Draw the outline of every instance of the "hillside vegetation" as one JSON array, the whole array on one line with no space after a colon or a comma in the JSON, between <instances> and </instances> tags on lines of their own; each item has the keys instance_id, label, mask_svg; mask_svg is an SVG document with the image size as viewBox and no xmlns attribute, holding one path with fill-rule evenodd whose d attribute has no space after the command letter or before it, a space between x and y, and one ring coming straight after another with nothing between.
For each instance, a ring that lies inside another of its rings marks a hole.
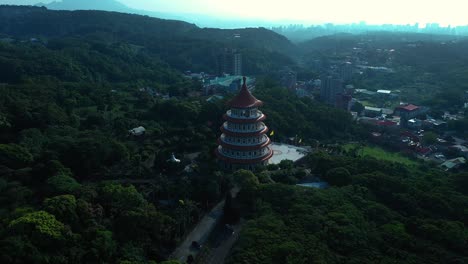
<instances>
[{"instance_id":1,"label":"hillside vegetation","mask_svg":"<svg viewBox=\"0 0 468 264\"><path fill-rule=\"evenodd\" d=\"M217 69L217 57L224 48L237 48L247 55L244 65L245 74L264 74L276 68L295 64L291 58L295 46L283 36L262 28L252 28L232 30L228 30L201 28L182 21L166 20L144 16L102 11L54 11L39 7L0 6L0 34L22 39L41 38L47 41L54 38L70 37L97 40L109 43L123 42L134 45L144 47L150 52L168 63L173 67L181 71L191 70L216 73ZM240 34L241 38L235 38L233 34Z\"/></svg>"}]
</instances>

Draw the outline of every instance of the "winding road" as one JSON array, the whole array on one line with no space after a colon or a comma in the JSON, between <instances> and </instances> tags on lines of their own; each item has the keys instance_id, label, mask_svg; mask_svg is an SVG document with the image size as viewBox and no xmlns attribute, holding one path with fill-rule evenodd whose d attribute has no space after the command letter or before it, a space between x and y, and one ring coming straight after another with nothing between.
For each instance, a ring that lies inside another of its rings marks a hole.
<instances>
[{"instance_id":1,"label":"winding road","mask_svg":"<svg viewBox=\"0 0 468 264\"><path fill-rule=\"evenodd\" d=\"M205 215L202 219L188 235L179 247L177 247L171 255L169 259L174 259L178 260L184 264L190 254L194 257L198 254L199 250L194 249L191 247L192 241L196 241L202 245L204 244L213 230L221 219L223 215L223 208L225 203L225 199L224 199L216 205L209 213ZM229 252L230 247L234 244L235 240L234 240L228 249L226 242L232 241L233 237L237 237L240 229L238 230L234 229L235 233L227 240L222 243L224 251L220 252L217 251L219 247L214 250L219 253L213 253L209 256L217 255L219 259L222 253L224 252L222 259L224 260L225 257ZM234 199L239 191L238 187L231 189L231 194ZM209 263L215 263L214 261ZM217 262L218 264L223 262Z\"/></svg>"},{"instance_id":2,"label":"winding road","mask_svg":"<svg viewBox=\"0 0 468 264\"><path fill-rule=\"evenodd\" d=\"M209 235L223 215L223 209L225 201L223 200L216 205L210 212L202 218L202 219L196 226L188 235L185 239L183 243L178 247L175 250L171 255L170 259L174 259L178 260L183 263L186 261L188 256L191 255L195 256L199 251L191 247L192 241L196 241L203 245Z\"/></svg>"}]
</instances>

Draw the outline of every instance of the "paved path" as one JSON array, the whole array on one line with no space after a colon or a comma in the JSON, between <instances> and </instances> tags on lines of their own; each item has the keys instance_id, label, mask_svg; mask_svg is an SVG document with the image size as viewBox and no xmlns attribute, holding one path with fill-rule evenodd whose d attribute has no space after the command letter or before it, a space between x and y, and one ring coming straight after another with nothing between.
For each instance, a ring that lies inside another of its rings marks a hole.
<instances>
[{"instance_id":1,"label":"paved path","mask_svg":"<svg viewBox=\"0 0 468 264\"><path fill-rule=\"evenodd\" d=\"M210 255L205 263L210 264L223 264L231 249L237 240L238 240L240 231L241 231L242 226L242 222L233 227L234 231L234 234L229 237L225 240L222 241L218 247L212 249L210 253Z\"/></svg>"},{"instance_id":2,"label":"paved path","mask_svg":"<svg viewBox=\"0 0 468 264\"><path fill-rule=\"evenodd\" d=\"M210 234L216 226L221 219L223 215L223 208L225 203L225 199L224 199L216 205L208 214L204 216L194 229L190 232L181 245L174 250L169 259L174 259L178 260L184 264L189 255L193 255L194 257L198 254L198 250L196 250L191 247L192 241L196 241L200 243L200 244L204 244ZM236 187L231 190L231 195L235 198L240 189Z\"/></svg>"},{"instance_id":3,"label":"paved path","mask_svg":"<svg viewBox=\"0 0 468 264\"><path fill-rule=\"evenodd\" d=\"M217 223L221 218L223 213L224 200L219 203L206 215L202 219L197 225L189 234L184 241L171 255L170 259L175 259L180 261L184 263L189 255L195 256L198 252L191 247L192 241L196 241L203 245L211 232L215 227Z\"/></svg>"}]
</instances>

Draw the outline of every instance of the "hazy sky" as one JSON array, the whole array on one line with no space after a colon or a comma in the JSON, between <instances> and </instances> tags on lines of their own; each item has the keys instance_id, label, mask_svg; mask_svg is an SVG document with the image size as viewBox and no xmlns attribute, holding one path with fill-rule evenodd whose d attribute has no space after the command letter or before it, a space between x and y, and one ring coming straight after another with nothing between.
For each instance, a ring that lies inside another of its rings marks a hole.
<instances>
[{"instance_id":1,"label":"hazy sky","mask_svg":"<svg viewBox=\"0 0 468 264\"><path fill-rule=\"evenodd\" d=\"M160 11L207 14L228 17L264 19L265 20L285 20L311 22L354 22L365 21L372 24L391 23L397 24L437 22L442 24L461 25L468 25L468 0L341 0L251 0L118 0L132 8ZM40 2L40 0L0 0L0 3L19 4L29 4ZM51 0L41 0L47 4Z\"/></svg>"}]
</instances>

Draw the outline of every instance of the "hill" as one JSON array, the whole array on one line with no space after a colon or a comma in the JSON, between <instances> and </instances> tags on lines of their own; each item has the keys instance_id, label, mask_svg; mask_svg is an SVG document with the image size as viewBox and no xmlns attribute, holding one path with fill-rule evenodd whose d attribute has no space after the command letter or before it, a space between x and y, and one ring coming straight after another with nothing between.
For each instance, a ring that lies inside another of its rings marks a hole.
<instances>
[{"instance_id":1,"label":"hill","mask_svg":"<svg viewBox=\"0 0 468 264\"><path fill-rule=\"evenodd\" d=\"M100 1L92 0L64 0L60 1L55 1L48 4L39 3L34 6L45 7L51 10L67 10L71 11L80 10L95 10L117 12L133 14L145 15L158 18L169 19L173 19L182 20L187 19L187 16L181 16L177 14L162 12L158 12L135 9L129 7L116 0L98 0Z\"/></svg>"},{"instance_id":2,"label":"hill","mask_svg":"<svg viewBox=\"0 0 468 264\"><path fill-rule=\"evenodd\" d=\"M397 45L400 46L408 43L421 42L437 42L450 41L460 38L452 35L433 34L402 32L376 31L371 31L364 34L339 33L331 35L317 37L297 44L302 52L306 52L306 53L319 50L326 50L335 49L339 50L355 48L358 43L362 46L372 46L380 48L393 48Z\"/></svg>"},{"instance_id":3,"label":"hill","mask_svg":"<svg viewBox=\"0 0 468 264\"><path fill-rule=\"evenodd\" d=\"M226 47L238 48L244 53L254 57L257 63L247 60L243 64L247 74L263 74L267 70L257 65L269 65L272 69L295 64L291 58L294 54L295 46L284 37L269 30L261 28L238 29L234 30L208 29L202 29L193 24L175 20L167 20L143 16L115 12L97 11L55 11L40 7L0 6L0 35L9 36L16 38L41 38L48 39L52 38L75 37L90 39L96 39L110 43L123 42L144 47L174 67L182 71L188 70L212 72L216 71L217 56ZM240 38L235 38L234 34L240 34Z\"/></svg>"},{"instance_id":4,"label":"hill","mask_svg":"<svg viewBox=\"0 0 468 264\"><path fill-rule=\"evenodd\" d=\"M100 1L92 0L78 0L80 1L72 0L63 0L61 1L55 1L48 4L39 3L37 6L44 6L49 9L58 10L98 10L109 11L128 12L130 13L134 9L129 8L125 5L117 1L113 0L98 0Z\"/></svg>"},{"instance_id":5,"label":"hill","mask_svg":"<svg viewBox=\"0 0 468 264\"><path fill-rule=\"evenodd\" d=\"M123 13L136 14L159 18L181 20L196 24L201 27L212 27L228 29L247 27L258 27L262 26L269 27L273 24L267 21L255 19L250 19L228 18L215 15L210 15L195 13L184 13L162 12L143 10L131 8L115 0L63 0L61 1L56 1L48 4L40 3L36 4L36 6L43 6L52 10L68 10L72 11L77 10L95 10L121 12ZM157 7L163 5L165 0L152 0L152 6Z\"/></svg>"}]
</instances>

